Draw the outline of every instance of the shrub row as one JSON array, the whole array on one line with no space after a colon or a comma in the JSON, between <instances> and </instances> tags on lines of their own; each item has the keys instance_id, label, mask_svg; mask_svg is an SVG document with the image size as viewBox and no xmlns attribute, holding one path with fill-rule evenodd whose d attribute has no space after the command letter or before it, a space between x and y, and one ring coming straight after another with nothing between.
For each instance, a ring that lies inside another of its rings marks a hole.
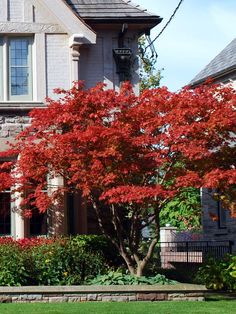
<instances>
[{"instance_id":1,"label":"shrub row","mask_svg":"<svg viewBox=\"0 0 236 314\"><path fill-rule=\"evenodd\" d=\"M110 257L108 253L109 258L105 258L104 253L109 251L109 245L103 237L97 236L78 236L73 238L68 238L46 239L41 238L35 239L24 239L19 241L15 241L10 238L4 238L0 239L0 286L39 285L74 285L83 284L89 278L94 277L98 274L102 273L106 268Z\"/></svg>"},{"instance_id":2,"label":"shrub row","mask_svg":"<svg viewBox=\"0 0 236 314\"><path fill-rule=\"evenodd\" d=\"M231 255L227 255L224 259L219 260L209 259L207 263L207 264L200 268L197 277L202 280L200 281L205 284L207 288L217 290L221 290L236 291L236 256Z\"/></svg>"},{"instance_id":3,"label":"shrub row","mask_svg":"<svg viewBox=\"0 0 236 314\"><path fill-rule=\"evenodd\" d=\"M157 284L172 284L176 282L168 279L163 275L159 274L154 277L138 277L122 273L122 261L116 249L103 236L89 235L79 235L79 236L67 238L32 238L15 241L11 238L0 238L0 286L42 285L78 285L85 284L108 285ZM110 269L115 269L121 267L117 272Z\"/></svg>"}]
</instances>

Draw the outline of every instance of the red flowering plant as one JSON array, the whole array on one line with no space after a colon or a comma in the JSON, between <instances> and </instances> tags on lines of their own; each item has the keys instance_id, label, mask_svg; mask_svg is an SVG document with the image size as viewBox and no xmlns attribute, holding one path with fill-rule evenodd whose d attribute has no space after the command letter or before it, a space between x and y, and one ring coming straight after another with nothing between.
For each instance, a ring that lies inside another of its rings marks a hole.
<instances>
[{"instance_id":1,"label":"red flowering plant","mask_svg":"<svg viewBox=\"0 0 236 314\"><path fill-rule=\"evenodd\" d=\"M49 245L55 242L55 239L51 238L44 238L38 237L35 237L31 238L25 238L16 240L16 243L23 249L25 249L35 247L46 245Z\"/></svg>"},{"instance_id":2,"label":"red flowering plant","mask_svg":"<svg viewBox=\"0 0 236 314\"><path fill-rule=\"evenodd\" d=\"M56 241L58 242L63 241L62 239L58 238L46 238L36 237L19 239L15 240L11 237L0 237L0 245L15 245L22 249L34 247L51 244L55 242Z\"/></svg>"},{"instance_id":3,"label":"red flowering plant","mask_svg":"<svg viewBox=\"0 0 236 314\"><path fill-rule=\"evenodd\" d=\"M164 205L181 191L183 187L212 187L220 189L224 195L231 195L231 189L236 183L235 157L236 111L236 93L231 87L209 86L202 86L192 90L185 88L177 93L171 93L166 87L145 91L139 96L134 95L130 84L124 84L118 94L112 90L105 90L103 84L87 90L78 82L70 91L60 90L56 91L63 96L58 100L48 100L48 109L36 109L31 112L32 125L21 133L8 155L17 153L21 157L16 161L14 179L18 192L23 194L26 189L32 191L22 206L22 210L32 203L42 212L51 207L55 208L55 203L66 190L71 193L81 190L84 198L94 206L101 229L117 248L125 261L130 272L140 276L152 255L159 238L159 214ZM48 187L52 191L46 195L42 188L47 184L46 177L53 178L57 176L64 178L64 187ZM151 225L154 231L151 235L146 253L141 250L143 235L142 230Z\"/></svg>"},{"instance_id":4,"label":"red flowering plant","mask_svg":"<svg viewBox=\"0 0 236 314\"><path fill-rule=\"evenodd\" d=\"M13 240L13 238L12 237L0 237L0 245L13 245L17 243Z\"/></svg>"}]
</instances>

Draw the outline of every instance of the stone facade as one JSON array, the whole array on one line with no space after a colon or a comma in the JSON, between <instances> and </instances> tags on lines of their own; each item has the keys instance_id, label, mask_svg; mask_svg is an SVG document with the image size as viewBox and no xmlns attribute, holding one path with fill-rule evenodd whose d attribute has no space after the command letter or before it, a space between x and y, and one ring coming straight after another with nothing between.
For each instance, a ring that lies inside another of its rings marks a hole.
<instances>
[{"instance_id":1,"label":"stone facade","mask_svg":"<svg viewBox=\"0 0 236 314\"><path fill-rule=\"evenodd\" d=\"M12 112L14 113L9 113L1 114L0 117L0 138L10 138L14 137L21 131L25 128L30 125L30 119L28 115L24 112Z\"/></svg>"},{"instance_id":2,"label":"stone facade","mask_svg":"<svg viewBox=\"0 0 236 314\"><path fill-rule=\"evenodd\" d=\"M236 252L236 219L231 217L229 211L221 207L220 202L214 200L213 195L214 191L207 189L202 189L202 206L203 210L202 213L202 221L204 240L217 241L224 241L232 241L232 252ZM215 220L211 218L211 214L219 218L215 219Z\"/></svg>"}]
</instances>

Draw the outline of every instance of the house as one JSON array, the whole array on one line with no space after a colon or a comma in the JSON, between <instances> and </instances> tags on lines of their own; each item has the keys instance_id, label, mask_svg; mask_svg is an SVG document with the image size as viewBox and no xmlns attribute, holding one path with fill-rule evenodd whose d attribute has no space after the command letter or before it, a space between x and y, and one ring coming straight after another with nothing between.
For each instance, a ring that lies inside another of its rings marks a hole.
<instances>
[{"instance_id":1,"label":"house","mask_svg":"<svg viewBox=\"0 0 236 314\"><path fill-rule=\"evenodd\" d=\"M216 83L224 83L222 84L232 83L236 89L236 38L231 42L201 71L191 80L190 84L193 88L203 83L210 78Z\"/></svg>"},{"instance_id":2,"label":"house","mask_svg":"<svg viewBox=\"0 0 236 314\"><path fill-rule=\"evenodd\" d=\"M56 97L53 93L54 88L60 88L69 89L75 80L84 80L86 87L91 87L100 82L105 82L108 88L118 89L122 81L129 79L138 94L139 89L138 40L140 35L149 33L152 28L161 22L161 18L157 15L149 13L140 7L127 0L0 0L0 151L4 151L7 146L7 142L11 142L18 133L31 123L27 113L33 108L45 108L45 97ZM75 197L68 195L62 210L54 215L40 215L35 212L30 220L22 217L19 206L20 199L11 194L10 190L0 194L0 235L11 235L16 238L48 233L53 234L72 234L92 232L93 224L92 215L88 214L88 209L83 205L79 195ZM61 184L60 178L55 178L53 185Z\"/></svg>"},{"instance_id":3,"label":"house","mask_svg":"<svg viewBox=\"0 0 236 314\"><path fill-rule=\"evenodd\" d=\"M228 211L224 209L219 201L215 201L212 197L212 194L216 191L207 189L202 189L202 208L203 206L202 222L204 237L204 239L209 240L217 240L219 241L224 240L229 240L235 242L233 250L236 250L236 219L231 217ZM200 73L196 75L194 79L189 84L194 88L203 83L209 78L212 78L215 83L230 84L236 89L236 37L232 42L227 45ZM218 219L212 219L209 215L211 213Z\"/></svg>"}]
</instances>

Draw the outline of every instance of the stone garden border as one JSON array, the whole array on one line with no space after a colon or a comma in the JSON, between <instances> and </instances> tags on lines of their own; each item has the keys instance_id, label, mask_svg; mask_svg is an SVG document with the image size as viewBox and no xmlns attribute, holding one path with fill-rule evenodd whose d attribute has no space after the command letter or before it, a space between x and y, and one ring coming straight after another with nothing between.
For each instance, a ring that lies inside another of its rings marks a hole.
<instances>
[{"instance_id":1,"label":"stone garden border","mask_svg":"<svg viewBox=\"0 0 236 314\"><path fill-rule=\"evenodd\" d=\"M203 285L183 284L178 284L174 285L157 285L107 286L33 286L11 287L0 287L0 303L32 303L36 302L39 303L68 302L106 301L128 302L131 301L170 301L174 300L197 301L204 301L206 292L209 291Z\"/></svg>"}]
</instances>

